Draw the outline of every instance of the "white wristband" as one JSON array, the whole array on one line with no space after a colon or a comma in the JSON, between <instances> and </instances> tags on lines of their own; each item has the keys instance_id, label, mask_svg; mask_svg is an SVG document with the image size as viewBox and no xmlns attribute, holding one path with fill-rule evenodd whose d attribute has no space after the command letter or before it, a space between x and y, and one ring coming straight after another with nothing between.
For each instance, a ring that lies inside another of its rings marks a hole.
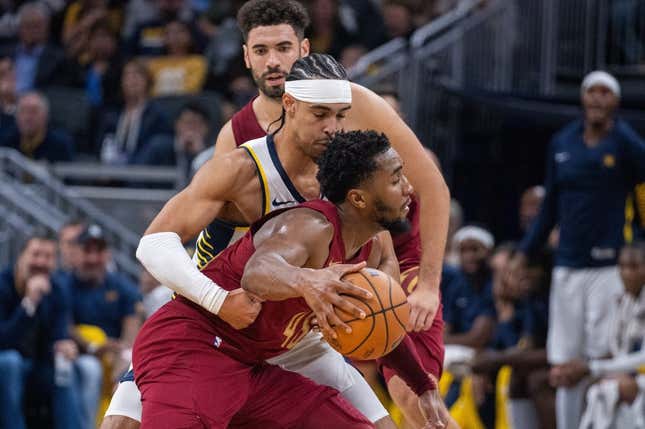
<instances>
[{"instance_id":1,"label":"white wristband","mask_svg":"<svg viewBox=\"0 0 645 429\"><path fill-rule=\"evenodd\" d=\"M185 250L178 235L173 232L161 232L143 236L140 241L135 255L143 265L159 282L211 312L217 315L229 292L223 289L199 271Z\"/></svg>"}]
</instances>

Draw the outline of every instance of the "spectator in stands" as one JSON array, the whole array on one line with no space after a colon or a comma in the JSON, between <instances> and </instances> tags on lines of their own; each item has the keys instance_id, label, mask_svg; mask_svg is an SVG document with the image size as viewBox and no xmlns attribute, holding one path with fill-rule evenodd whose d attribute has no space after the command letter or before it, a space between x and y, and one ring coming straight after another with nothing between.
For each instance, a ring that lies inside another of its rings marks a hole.
<instances>
[{"instance_id":1,"label":"spectator in stands","mask_svg":"<svg viewBox=\"0 0 645 429\"><path fill-rule=\"evenodd\" d=\"M0 137L0 145L9 147L19 150L23 155L36 160L46 160L50 162L71 161L74 157L74 144L72 138L62 130L53 129L49 125L49 102L43 95L37 92L27 92L19 98L16 114L16 126L5 130Z\"/></svg>"},{"instance_id":2,"label":"spectator in stands","mask_svg":"<svg viewBox=\"0 0 645 429\"><path fill-rule=\"evenodd\" d=\"M538 427L551 428L555 423L554 400L554 391L545 391L548 368L545 349L547 328L548 302L548 295L550 280L550 254L544 252L529 261L526 275L519 284L513 285L506 282L505 271L513 252L513 247L503 244L496 251L491 261L493 268L493 292L497 315L497 322L493 342L493 349L489 349L477 355L471 365L473 371L486 379L490 386L496 382L498 370L505 365L510 366L512 370L508 390L509 419L513 428L533 429Z\"/></svg>"},{"instance_id":3,"label":"spectator in stands","mask_svg":"<svg viewBox=\"0 0 645 429\"><path fill-rule=\"evenodd\" d=\"M415 27L414 17L417 12L415 9L416 3L411 0L385 0L382 7L386 31L388 39L393 39L398 37L409 38L416 28Z\"/></svg>"},{"instance_id":4,"label":"spectator in stands","mask_svg":"<svg viewBox=\"0 0 645 429\"><path fill-rule=\"evenodd\" d=\"M159 135L172 135L166 115L154 104L149 102L149 94L153 83L152 78L145 64L139 60L131 60L124 67L121 81L121 85L124 103L122 110L118 112L107 111L102 120L100 136L102 136L101 159L104 163L117 164L123 164L132 163L152 138Z\"/></svg>"},{"instance_id":5,"label":"spectator in stands","mask_svg":"<svg viewBox=\"0 0 645 429\"><path fill-rule=\"evenodd\" d=\"M15 125L15 121L14 117L16 109L18 96L16 89L16 81L15 70L12 59L6 56L5 58L0 59L0 128L9 127Z\"/></svg>"},{"instance_id":6,"label":"spectator in stands","mask_svg":"<svg viewBox=\"0 0 645 429\"><path fill-rule=\"evenodd\" d=\"M198 52L202 52L206 43L205 37L197 27L196 22L196 15L190 6L190 2L186 0L153 0L157 9L156 17L148 21L144 21L138 24L128 42L128 53L133 56L156 56L163 55L164 51L164 28L169 22L177 20L190 23L190 27L194 29L193 40L195 47Z\"/></svg>"},{"instance_id":7,"label":"spectator in stands","mask_svg":"<svg viewBox=\"0 0 645 429\"><path fill-rule=\"evenodd\" d=\"M469 225L462 228L457 231L453 239L459 254L459 266L453 280L442 292L443 314L445 323L444 334L444 341L446 345L446 361L450 364L455 354L465 353L469 355L478 350L482 349L491 342L494 329L496 313L493 300L491 275L488 260L493 249L494 241L493 236L486 230L478 226ZM458 398L462 379L458 376L446 395L446 406L451 407ZM483 409L489 409L488 403L477 403ZM482 414L482 419L487 422L495 416L488 417Z\"/></svg>"},{"instance_id":8,"label":"spectator in stands","mask_svg":"<svg viewBox=\"0 0 645 429\"><path fill-rule=\"evenodd\" d=\"M48 43L50 27L50 13L47 7L40 3L33 2L24 4L19 10L19 18L18 43L3 52L1 56L9 56L13 58L16 72L16 87L18 94L37 88L41 88L51 84L63 84L67 82L65 73L61 73L65 64L63 51Z\"/></svg>"},{"instance_id":9,"label":"spectator in stands","mask_svg":"<svg viewBox=\"0 0 645 429\"><path fill-rule=\"evenodd\" d=\"M363 45L357 44L352 44L343 48L340 54L340 61L343 66L344 67L349 70L356 64L361 57L367 53L367 49Z\"/></svg>"},{"instance_id":10,"label":"spectator in stands","mask_svg":"<svg viewBox=\"0 0 645 429\"><path fill-rule=\"evenodd\" d=\"M110 363L112 371L110 378L114 383L127 368L131 359L131 348L141 324L142 316L141 298L135 286L124 276L118 273L108 272L107 268L110 257L110 252L106 238L100 225L91 224L84 229L78 237L78 241L82 248L80 261L69 282L74 324L89 325L100 328L104 334L99 337L77 338L81 349L87 353L99 356Z\"/></svg>"},{"instance_id":11,"label":"spectator in stands","mask_svg":"<svg viewBox=\"0 0 645 429\"><path fill-rule=\"evenodd\" d=\"M118 105L123 65L123 61L118 48L118 42L116 34L107 21L99 21L88 31L87 50L82 58L77 58L73 73L74 86L85 88L87 97L90 103L96 110L104 106L113 106Z\"/></svg>"},{"instance_id":12,"label":"spectator in stands","mask_svg":"<svg viewBox=\"0 0 645 429\"><path fill-rule=\"evenodd\" d=\"M556 368L552 374L553 382L559 386L573 386L588 375L600 379L587 392L587 407L580 426L581 429L617 428L624 429L634 429L645 425L645 375L638 373L645 364L645 243L625 246L621 251L619 261L620 274L624 287L624 291L617 300L611 303L611 323L609 339L610 356L588 361L578 358Z\"/></svg>"},{"instance_id":13,"label":"spectator in stands","mask_svg":"<svg viewBox=\"0 0 645 429\"><path fill-rule=\"evenodd\" d=\"M343 48L357 41L357 27L351 28L345 20L345 22L341 19L338 0L312 0L309 6L309 14L311 18L311 25L309 29L308 35L311 45L311 52L326 53L339 58Z\"/></svg>"},{"instance_id":14,"label":"spectator in stands","mask_svg":"<svg viewBox=\"0 0 645 429\"><path fill-rule=\"evenodd\" d=\"M0 272L0 371L2 378L0 385L0 426L4 428L24 428L23 399L37 407L50 406L57 428L78 428L78 415L71 384L70 361L76 358L78 351L68 332L70 311L64 286L51 277L56 261L56 243L53 236L43 231L37 231L28 238L22 248L15 265ZM51 423L40 422L38 427L52 427ZM55 353L58 368L55 372Z\"/></svg>"},{"instance_id":15,"label":"spectator in stands","mask_svg":"<svg viewBox=\"0 0 645 429\"><path fill-rule=\"evenodd\" d=\"M70 274L78 267L81 259L81 252L82 250L77 239L81 232L85 226L85 222L80 219L72 219L62 226L58 232L58 241L59 257L58 270Z\"/></svg>"},{"instance_id":16,"label":"spectator in stands","mask_svg":"<svg viewBox=\"0 0 645 429\"><path fill-rule=\"evenodd\" d=\"M206 79L207 71L207 63L206 58L195 50L192 31L189 23L178 20L171 20L164 27L164 55L152 58L147 61L148 66L152 74L154 82L152 93L155 96L193 94L202 90Z\"/></svg>"},{"instance_id":17,"label":"spectator in stands","mask_svg":"<svg viewBox=\"0 0 645 429\"><path fill-rule=\"evenodd\" d=\"M525 190L522 195L520 200L519 217L520 227L523 233L526 233L537 216L545 196L545 190L543 186L534 186Z\"/></svg>"},{"instance_id":18,"label":"spectator in stands","mask_svg":"<svg viewBox=\"0 0 645 429\"><path fill-rule=\"evenodd\" d=\"M547 157L546 192L540 213L522 242L509 271L509 281L518 281L525 267L526 255L539 251L556 223L560 228L559 244L556 251L550 302L550 313L547 353L555 374L559 366L575 358L596 359L607 353L609 320L609 305L620 291L620 281L615 263L623 240L623 228L625 221L625 203L627 195L637 184L645 179L645 143L626 122L614 115L620 99L620 86L614 77L605 72L597 71L586 75L581 86L581 96L584 116L566 127L553 138ZM577 427L582 407L582 384L558 387L556 404L558 429Z\"/></svg>"},{"instance_id":19,"label":"spectator in stands","mask_svg":"<svg viewBox=\"0 0 645 429\"><path fill-rule=\"evenodd\" d=\"M461 345L476 349L480 349L487 345L492 338L495 318L495 311L492 293L491 273L488 264L488 260L494 245L493 236L486 229L476 226L465 226L457 231L453 239L460 256L460 266L461 282L450 289L444 297L445 343Z\"/></svg>"},{"instance_id":20,"label":"spectator in stands","mask_svg":"<svg viewBox=\"0 0 645 429\"><path fill-rule=\"evenodd\" d=\"M66 54L71 57L79 59L81 63L87 63L87 59L90 39L90 35L93 29L99 22L103 22L111 34L119 34L122 19L121 12L118 7L110 7L109 0L76 0L70 4L66 11L62 31L62 42L65 48Z\"/></svg>"},{"instance_id":21,"label":"spectator in stands","mask_svg":"<svg viewBox=\"0 0 645 429\"><path fill-rule=\"evenodd\" d=\"M162 285L146 270L142 269L139 279L139 290L143 297L143 305L145 318L149 317L162 306L171 299L173 292L172 290Z\"/></svg>"},{"instance_id":22,"label":"spectator in stands","mask_svg":"<svg viewBox=\"0 0 645 429\"><path fill-rule=\"evenodd\" d=\"M208 140L210 133L209 127L210 115L207 109L201 104L197 102L188 102L181 109L175 124L175 131L174 136L160 136L151 140L149 144L141 151L141 155L135 160L136 164L178 166L186 175L190 175L191 161L201 152L209 146Z\"/></svg>"}]
</instances>

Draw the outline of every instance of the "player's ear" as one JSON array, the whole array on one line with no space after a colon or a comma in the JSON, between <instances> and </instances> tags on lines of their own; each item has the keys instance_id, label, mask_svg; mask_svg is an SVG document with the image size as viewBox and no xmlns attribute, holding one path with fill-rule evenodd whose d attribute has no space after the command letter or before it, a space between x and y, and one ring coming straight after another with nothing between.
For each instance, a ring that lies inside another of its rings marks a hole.
<instances>
[{"instance_id":1,"label":"player's ear","mask_svg":"<svg viewBox=\"0 0 645 429\"><path fill-rule=\"evenodd\" d=\"M282 97L282 101L283 107L288 114L293 115L295 111L295 107L296 101L291 95L285 92Z\"/></svg>"},{"instance_id":2,"label":"player's ear","mask_svg":"<svg viewBox=\"0 0 645 429\"><path fill-rule=\"evenodd\" d=\"M251 69L251 65L249 57L249 53L248 48L246 44L243 44L242 46L245 65L247 69Z\"/></svg>"},{"instance_id":3,"label":"player's ear","mask_svg":"<svg viewBox=\"0 0 645 429\"><path fill-rule=\"evenodd\" d=\"M359 209L365 209L367 206L367 201L365 193L359 189L352 189L348 192L346 200L355 207Z\"/></svg>"},{"instance_id":4,"label":"player's ear","mask_svg":"<svg viewBox=\"0 0 645 429\"><path fill-rule=\"evenodd\" d=\"M308 38L303 38L303 39L300 43L300 55L301 57L305 57L309 55L310 53L310 42Z\"/></svg>"}]
</instances>

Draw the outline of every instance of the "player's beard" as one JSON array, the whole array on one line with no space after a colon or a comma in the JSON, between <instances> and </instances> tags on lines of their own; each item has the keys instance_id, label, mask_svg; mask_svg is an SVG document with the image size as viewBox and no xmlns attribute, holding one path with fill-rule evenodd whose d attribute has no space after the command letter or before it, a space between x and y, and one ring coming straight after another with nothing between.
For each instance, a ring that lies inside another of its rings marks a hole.
<instances>
[{"instance_id":1,"label":"player's beard","mask_svg":"<svg viewBox=\"0 0 645 429\"><path fill-rule=\"evenodd\" d=\"M388 231L393 235L405 233L409 231L411 227L411 225L408 219L404 217L403 218L389 219L386 218L385 213L387 213L388 209L382 201L376 199L375 203L376 215L376 219L379 225L381 225L384 229Z\"/></svg>"},{"instance_id":2,"label":"player's beard","mask_svg":"<svg viewBox=\"0 0 645 429\"><path fill-rule=\"evenodd\" d=\"M266 80L266 76L271 74L280 73L286 78L288 73L281 70L279 66L274 68L270 68L265 72L258 76L255 72L252 73L254 81L259 90L265 95L270 98L276 99L280 99L284 92L284 85L276 86L271 86L267 85Z\"/></svg>"}]
</instances>

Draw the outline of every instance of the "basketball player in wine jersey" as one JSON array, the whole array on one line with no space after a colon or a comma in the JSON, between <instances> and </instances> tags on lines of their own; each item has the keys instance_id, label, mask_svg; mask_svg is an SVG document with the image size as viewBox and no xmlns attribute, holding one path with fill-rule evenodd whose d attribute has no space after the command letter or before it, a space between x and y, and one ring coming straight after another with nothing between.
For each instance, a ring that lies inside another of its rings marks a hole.
<instances>
[{"instance_id":1,"label":"basketball player in wine jersey","mask_svg":"<svg viewBox=\"0 0 645 429\"><path fill-rule=\"evenodd\" d=\"M291 341L283 335L288 331L300 336L310 329L313 315L318 322L329 316L317 309L322 304L348 309L340 293L368 298L369 292L339 280L348 267L339 264L363 262L382 269L381 262L395 253L390 241L372 241L378 231L393 230L406 222L412 189L402 172L402 162L383 134L355 131L337 134L324 146L330 146L319 159L321 192L329 201L316 200L263 217L247 234L208 263L203 272L214 285L233 292L241 286L263 301L262 311L251 325L240 331L186 298L179 297L164 306L145 323L132 350L137 385L141 387L143 407L142 428L176 427L253 428L367 429L375 427L342 398L336 390L318 385L297 374L263 363L288 348ZM398 373L420 398L421 409L428 415L427 428L443 428L435 405L438 401L437 386L425 371L408 336L382 359ZM315 81L295 81L293 92L299 97L318 92Z\"/></svg>"}]
</instances>

